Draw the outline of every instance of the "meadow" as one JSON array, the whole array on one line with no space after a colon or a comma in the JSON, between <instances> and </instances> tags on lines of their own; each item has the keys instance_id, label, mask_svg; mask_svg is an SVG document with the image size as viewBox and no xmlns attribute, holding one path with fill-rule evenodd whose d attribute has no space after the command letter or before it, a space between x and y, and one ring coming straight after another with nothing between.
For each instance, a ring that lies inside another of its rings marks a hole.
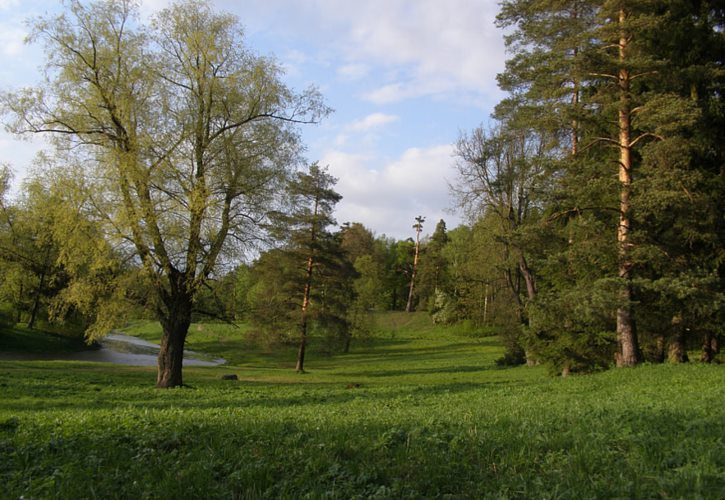
<instances>
[{"instance_id":1,"label":"meadow","mask_svg":"<svg viewBox=\"0 0 725 500\"><path fill-rule=\"evenodd\" d=\"M185 388L156 390L154 369L74 362L0 361L0 498L625 498L725 498L725 371L721 365L651 365L566 378L550 377L543 367L502 368L494 362L503 352L497 338L465 330L433 326L426 315L391 314L384 319L373 337L353 344L352 353L329 355L319 339L313 339L304 375L294 373L294 348L263 347L244 329L215 325L193 325L188 348L227 358L227 366L185 369ZM156 325L138 322L127 330L150 340L159 335ZM239 381L220 380L223 374L237 374Z\"/></svg>"}]
</instances>

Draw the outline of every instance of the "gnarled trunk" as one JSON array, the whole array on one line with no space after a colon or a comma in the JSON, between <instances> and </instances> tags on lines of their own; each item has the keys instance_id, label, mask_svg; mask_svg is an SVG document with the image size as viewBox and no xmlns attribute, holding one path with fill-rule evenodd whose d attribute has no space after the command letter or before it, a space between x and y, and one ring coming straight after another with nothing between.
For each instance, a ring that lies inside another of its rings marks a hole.
<instances>
[{"instance_id":1,"label":"gnarled trunk","mask_svg":"<svg viewBox=\"0 0 725 500\"><path fill-rule=\"evenodd\" d=\"M183 386L182 371L185 341L191 321L192 302L189 297L184 296L174 299L165 317L161 319L162 335L158 359L157 388L170 388Z\"/></svg>"}]
</instances>

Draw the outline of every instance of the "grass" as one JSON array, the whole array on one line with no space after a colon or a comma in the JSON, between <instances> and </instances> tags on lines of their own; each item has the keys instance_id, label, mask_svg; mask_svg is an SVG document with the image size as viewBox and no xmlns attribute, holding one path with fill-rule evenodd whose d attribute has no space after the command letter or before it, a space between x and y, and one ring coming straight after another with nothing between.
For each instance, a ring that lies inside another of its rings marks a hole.
<instances>
[{"instance_id":1,"label":"grass","mask_svg":"<svg viewBox=\"0 0 725 500\"><path fill-rule=\"evenodd\" d=\"M294 354L292 347L276 353L258 351L233 353L234 366L184 369L189 389L153 390L154 369L71 362L0 362L0 498L200 498L725 498L725 372L721 365L649 366L562 379L548 377L541 368L497 368L494 361L502 352L495 338L461 334L431 325L425 316L389 315L374 339L354 345L350 355L329 356L313 342L306 375L293 374ZM220 334L213 325L191 334L188 347L218 355L252 343L238 330ZM223 373L238 373L240 381L220 381ZM152 339L153 325L134 325L143 330Z\"/></svg>"}]
</instances>

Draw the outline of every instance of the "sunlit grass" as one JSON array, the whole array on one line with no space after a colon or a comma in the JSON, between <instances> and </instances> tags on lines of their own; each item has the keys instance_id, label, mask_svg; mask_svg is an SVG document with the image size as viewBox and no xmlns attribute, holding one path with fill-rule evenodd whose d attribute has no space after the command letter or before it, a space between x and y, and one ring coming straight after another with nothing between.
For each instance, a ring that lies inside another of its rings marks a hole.
<instances>
[{"instance_id":1,"label":"sunlit grass","mask_svg":"<svg viewBox=\"0 0 725 500\"><path fill-rule=\"evenodd\" d=\"M725 404L725 373L721 366L648 366L564 379L548 377L541 368L498 368L494 361L503 352L494 338L463 335L432 325L425 315L385 317L373 339L355 341L351 354L330 356L313 348L306 375L294 374L294 348L284 349L270 357L255 351L253 342L232 366L185 369L186 389L154 390L155 369L68 362L0 362L0 497L125 498L300 498L423 498L725 498ZM191 338L212 342L214 327L191 334L189 348L200 349ZM220 381L223 373L236 373L240 381ZM231 348L222 343L214 355Z\"/></svg>"}]
</instances>

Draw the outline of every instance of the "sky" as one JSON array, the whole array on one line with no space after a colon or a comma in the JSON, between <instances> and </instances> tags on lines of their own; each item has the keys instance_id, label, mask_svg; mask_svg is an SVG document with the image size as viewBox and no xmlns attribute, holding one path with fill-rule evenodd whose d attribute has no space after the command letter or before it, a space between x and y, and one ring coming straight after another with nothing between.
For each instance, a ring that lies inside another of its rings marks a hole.
<instances>
[{"instance_id":1,"label":"sky","mask_svg":"<svg viewBox=\"0 0 725 500\"><path fill-rule=\"evenodd\" d=\"M416 236L412 226L417 215L426 217L423 234L430 234L442 218L450 229L464 222L447 187L456 180L454 146L461 133L487 122L494 106L503 96L496 84L496 75L504 69L505 55L502 32L494 26L498 0L211 0L214 9L235 14L244 30L249 48L258 54L275 57L286 71L284 81L298 91L312 85L318 87L334 112L321 123L301 128L308 162L317 161L338 179L336 189L343 197L335 213L338 223L360 222L377 234L402 239ZM0 0L0 91L38 84L44 59L41 46L25 44L26 19L61 9L60 0ZM8 163L15 172L17 186L32 165L34 156L43 146L43 139L20 140L3 131L0 135L0 162ZM169 4L169 0L142 0L141 13L146 18Z\"/></svg>"}]
</instances>

